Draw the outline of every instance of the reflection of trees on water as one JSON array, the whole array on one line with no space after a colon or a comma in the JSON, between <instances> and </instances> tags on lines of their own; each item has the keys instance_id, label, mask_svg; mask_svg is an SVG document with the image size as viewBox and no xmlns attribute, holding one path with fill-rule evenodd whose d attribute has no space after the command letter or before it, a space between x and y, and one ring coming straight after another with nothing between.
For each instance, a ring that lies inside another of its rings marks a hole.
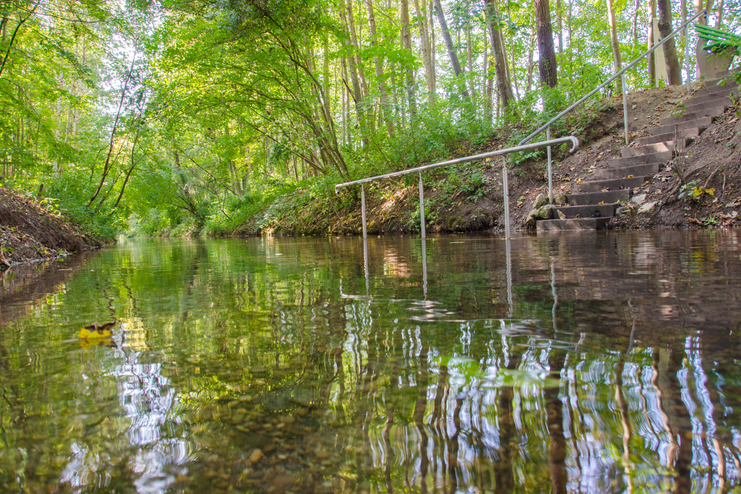
<instances>
[{"instance_id":1,"label":"reflection of trees on water","mask_svg":"<svg viewBox=\"0 0 741 494\"><path fill-rule=\"evenodd\" d=\"M428 295L423 301L420 244L385 241L380 249L369 248L370 292L366 295L362 244L344 241L236 242L223 249L199 242L164 251L140 250L117 259L98 309L82 308L84 314L114 309L125 333L119 348L70 353L57 337L38 338L29 322L17 322L0 337L1 426L0 487L20 485L15 470L23 469L21 485L64 484L83 492L99 486L134 486L140 492L226 492L230 488L250 492L467 492L473 488L493 492L724 491L740 486L738 401L741 397L735 331L739 315L722 306L733 303L735 294L724 298L705 275L726 277L736 288L741 271L737 250L682 248L682 237L625 236L606 242L570 243L562 237L514 242L512 306L504 273L503 245L479 244L469 249L427 241ZM44 343L62 356L36 375L20 356ZM92 294L70 287L64 296L77 305ZM55 430L66 430L68 439L50 445ZM55 403L75 403L52 419ZM76 283L97 286L86 271ZM51 425L38 434L30 431L45 421ZM93 378L79 381L68 376L82 373ZM62 376L56 383L48 379L47 371ZM145 272L135 269L137 263L153 267ZM43 317L55 322L53 313L40 311ZM50 460L62 454L63 465Z\"/></svg>"}]
</instances>

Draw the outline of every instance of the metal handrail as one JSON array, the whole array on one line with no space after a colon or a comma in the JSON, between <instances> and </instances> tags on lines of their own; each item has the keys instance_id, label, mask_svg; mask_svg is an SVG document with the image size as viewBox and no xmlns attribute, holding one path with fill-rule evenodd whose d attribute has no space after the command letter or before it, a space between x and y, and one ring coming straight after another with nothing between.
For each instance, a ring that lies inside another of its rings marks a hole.
<instances>
[{"instance_id":1,"label":"metal handrail","mask_svg":"<svg viewBox=\"0 0 741 494\"><path fill-rule=\"evenodd\" d=\"M626 72L636 66L641 60L649 55L693 22L698 18L703 15L707 16L707 11L704 10L687 21L681 26L675 30L665 38L661 40L650 49L636 59L609 79L550 120L528 136L519 142L519 145L523 145L542 132L593 95L618 78L623 76ZM624 89L623 94L626 94Z\"/></svg>"},{"instance_id":2,"label":"metal handrail","mask_svg":"<svg viewBox=\"0 0 741 494\"><path fill-rule=\"evenodd\" d=\"M335 185L335 192L338 193L338 188L361 184L361 202L363 237L367 238L365 192L363 184L382 179L402 176L414 173L419 173L420 216L422 238L426 238L424 207L424 193L422 179L422 172L429 170L451 165L463 163L535 149L569 143L573 144L569 153L573 153L579 148L579 140L574 135L560 138L522 145L450 160L371 177ZM510 237L508 187L506 164L503 164L502 172L505 215L506 237Z\"/></svg>"},{"instance_id":3,"label":"metal handrail","mask_svg":"<svg viewBox=\"0 0 741 494\"><path fill-rule=\"evenodd\" d=\"M469 162L507 154L567 143L571 143L573 148L568 152L572 153L576 151L579 145L578 139L572 135L566 137L524 145L520 145L512 148L506 148L498 150L445 161L399 171L343 183L335 185L335 191L337 194L339 188L354 185L362 184L382 179L396 177L429 170L445 166Z\"/></svg>"}]
</instances>

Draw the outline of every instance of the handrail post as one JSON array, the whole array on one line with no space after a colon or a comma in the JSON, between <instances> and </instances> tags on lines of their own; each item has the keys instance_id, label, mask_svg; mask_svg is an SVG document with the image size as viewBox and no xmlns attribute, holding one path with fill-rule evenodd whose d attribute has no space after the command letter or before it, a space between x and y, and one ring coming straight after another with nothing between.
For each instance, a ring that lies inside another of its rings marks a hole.
<instances>
[{"instance_id":1,"label":"handrail post","mask_svg":"<svg viewBox=\"0 0 741 494\"><path fill-rule=\"evenodd\" d=\"M623 99L624 125L625 137L625 141L626 145L630 144L629 124L628 109L627 92L625 80L625 76L624 72L621 76L621 80Z\"/></svg>"},{"instance_id":2,"label":"handrail post","mask_svg":"<svg viewBox=\"0 0 741 494\"><path fill-rule=\"evenodd\" d=\"M421 233L421 238L424 239L426 238L425 220L424 199L423 184L422 177L422 173L420 170L419 175L419 191L420 211Z\"/></svg>"},{"instance_id":3,"label":"handrail post","mask_svg":"<svg viewBox=\"0 0 741 494\"><path fill-rule=\"evenodd\" d=\"M548 190L549 204L553 204L552 179L552 155L551 146L547 146L547 158L548 186ZM550 125L546 129L546 140L550 140Z\"/></svg>"},{"instance_id":4,"label":"handrail post","mask_svg":"<svg viewBox=\"0 0 741 494\"><path fill-rule=\"evenodd\" d=\"M502 177L503 193L504 205L505 227L505 234L507 239L511 238L510 237L510 228L509 205L508 175L506 161L506 157L503 157L502 162Z\"/></svg>"},{"instance_id":5,"label":"handrail post","mask_svg":"<svg viewBox=\"0 0 741 494\"><path fill-rule=\"evenodd\" d=\"M687 25L685 25L684 28L685 52L685 62L687 73L687 96L689 97L691 94L691 76L690 53L689 46L690 44L688 36L688 32Z\"/></svg>"},{"instance_id":6,"label":"handrail post","mask_svg":"<svg viewBox=\"0 0 741 494\"><path fill-rule=\"evenodd\" d=\"M365 195L364 186L365 185L361 184L361 203L362 219L362 223L363 239L367 238L366 214L366 202Z\"/></svg>"}]
</instances>

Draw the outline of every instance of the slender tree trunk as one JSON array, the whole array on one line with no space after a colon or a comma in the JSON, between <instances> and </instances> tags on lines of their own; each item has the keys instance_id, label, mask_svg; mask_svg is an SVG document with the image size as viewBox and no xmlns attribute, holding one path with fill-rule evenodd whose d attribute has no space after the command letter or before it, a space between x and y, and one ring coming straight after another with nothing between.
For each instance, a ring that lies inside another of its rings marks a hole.
<instances>
[{"instance_id":1,"label":"slender tree trunk","mask_svg":"<svg viewBox=\"0 0 741 494\"><path fill-rule=\"evenodd\" d=\"M557 22L558 34L558 55L560 56L563 52L563 30L562 15L562 11L561 0L557 0L556 5Z\"/></svg>"},{"instance_id":2,"label":"slender tree trunk","mask_svg":"<svg viewBox=\"0 0 741 494\"><path fill-rule=\"evenodd\" d=\"M467 56L468 75L469 73L472 77L474 73L473 70L473 50L471 32L471 28L470 24L466 24L466 29ZM474 79L470 79L470 92L471 96L475 101L476 97L475 83Z\"/></svg>"},{"instance_id":3,"label":"slender tree trunk","mask_svg":"<svg viewBox=\"0 0 741 494\"><path fill-rule=\"evenodd\" d=\"M360 53L360 47L356 32L353 9L353 0L348 0L347 3L348 25L350 32L355 55L355 60L358 70L359 77L362 90L362 94L361 99L365 98L369 93L367 82L365 75L363 63Z\"/></svg>"},{"instance_id":4,"label":"slender tree trunk","mask_svg":"<svg viewBox=\"0 0 741 494\"><path fill-rule=\"evenodd\" d=\"M608 17L611 33L611 41L614 57L615 72L621 71L622 65L619 42L617 33L617 29L615 17L615 13L613 0L606 0L608 12Z\"/></svg>"},{"instance_id":5,"label":"slender tree trunk","mask_svg":"<svg viewBox=\"0 0 741 494\"><path fill-rule=\"evenodd\" d=\"M401 36L403 47L411 54L413 54L411 43L411 36L409 20L409 7L408 0L401 0L401 21L402 25L401 32ZM416 117L417 110L416 106L415 83L414 71L412 67L407 67L406 71L407 73L407 92L409 104L409 109L412 120Z\"/></svg>"},{"instance_id":6,"label":"slender tree trunk","mask_svg":"<svg viewBox=\"0 0 741 494\"><path fill-rule=\"evenodd\" d=\"M417 15L420 20L420 37L427 92L428 102L431 106L434 102L434 72L435 68L433 63L432 54L432 49L429 32L426 5L421 9L419 0L414 0L415 8ZM372 0L366 0L369 2Z\"/></svg>"},{"instance_id":7,"label":"slender tree trunk","mask_svg":"<svg viewBox=\"0 0 741 494\"><path fill-rule=\"evenodd\" d=\"M666 62L666 67L670 85L682 85L681 73L674 38L670 38L663 46ZM659 18L659 29L662 40L670 35L673 30L672 22L671 0L658 0Z\"/></svg>"},{"instance_id":8,"label":"slender tree trunk","mask_svg":"<svg viewBox=\"0 0 741 494\"><path fill-rule=\"evenodd\" d=\"M357 70L355 53L346 58L352 84L352 90L351 95L355 105L363 146L366 147L370 144L367 136L367 132L364 112L362 106L363 95ZM345 0L341 0L340 5L340 18L344 28L349 31ZM350 44L354 47L350 39ZM349 42L346 39L346 44ZM353 51L356 52L355 48Z\"/></svg>"},{"instance_id":9,"label":"slender tree trunk","mask_svg":"<svg viewBox=\"0 0 741 494\"><path fill-rule=\"evenodd\" d=\"M535 32L534 29L530 37L530 45L528 55L527 83L527 92L530 92L532 89L532 80L534 64L533 60L535 44Z\"/></svg>"},{"instance_id":10,"label":"slender tree trunk","mask_svg":"<svg viewBox=\"0 0 741 494\"><path fill-rule=\"evenodd\" d=\"M720 29L722 25L722 20L724 12L724 0L719 0L718 6L717 10L716 25L715 24L716 29Z\"/></svg>"},{"instance_id":11,"label":"slender tree trunk","mask_svg":"<svg viewBox=\"0 0 741 494\"><path fill-rule=\"evenodd\" d=\"M434 0L435 8L442 33L446 45L453 70L457 78L460 79L463 72L460 66L456 50L452 40L448 26L440 0ZM471 100L469 94L465 86L465 81L464 81L461 92L462 97L467 100Z\"/></svg>"},{"instance_id":12,"label":"slender tree trunk","mask_svg":"<svg viewBox=\"0 0 741 494\"><path fill-rule=\"evenodd\" d=\"M638 24L638 18L640 10L640 6L641 0L635 0L635 9L633 17L633 43L634 47L638 47L638 30L637 32Z\"/></svg>"},{"instance_id":13,"label":"slender tree trunk","mask_svg":"<svg viewBox=\"0 0 741 494\"><path fill-rule=\"evenodd\" d=\"M491 79L489 73L490 63L488 59L488 48L489 44L488 39L488 29L486 29L484 35L484 41L483 45L484 49L483 59L482 82L482 92L484 99L483 105L484 107L484 117L486 122L489 123L492 121L492 115L491 86Z\"/></svg>"},{"instance_id":14,"label":"slender tree trunk","mask_svg":"<svg viewBox=\"0 0 741 494\"><path fill-rule=\"evenodd\" d=\"M648 35L647 50L650 50L654 45L654 20L656 17L656 0L649 0L648 5ZM656 72L655 64L656 58L653 52L648 58L648 67L650 83L650 86L657 87Z\"/></svg>"},{"instance_id":15,"label":"slender tree trunk","mask_svg":"<svg viewBox=\"0 0 741 494\"><path fill-rule=\"evenodd\" d=\"M383 117L387 127L388 135L391 137L394 133L393 123L390 112L390 106L387 87L384 79L383 64L382 60L377 56L374 59L376 75L379 91ZM371 46L377 46L377 34L375 17L373 4L373 0L366 0L366 4L369 23L370 35L370 40Z\"/></svg>"},{"instance_id":16,"label":"slender tree trunk","mask_svg":"<svg viewBox=\"0 0 741 494\"><path fill-rule=\"evenodd\" d=\"M131 165L127 173L118 197L114 206L113 205L113 209L117 208L124 194L127 184L134 169L136 165L135 156L135 150L142 130L138 129L134 140L132 145L130 159Z\"/></svg>"},{"instance_id":17,"label":"slender tree trunk","mask_svg":"<svg viewBox=\"0 0 741 494\"><path fill-rule=\"evenodd\" d=\"M506 108L510 103L515 101L511 83L507 69L507 61L499 26L500 21L495 0L485 0L486 15L491 46L494 59L495 74L497 81L497 88L498 92L501 97L502 106Z\"/></svg>"},{"instance_id":18,"label":"slender tree trunk","mask_svg":"<svg viewBox=\"0 0 741 494\"><path fill-rule=\"evenodd\" d=\"M130 67L125 80L116 116L113 125L109 141L108 151L102 175L96 191L90 199L88 205L89 207L98 196L103 186L112 166L111 159L114 147L116 133L128 87L129 82L133 72L133 68L136 60L136 53L134 53Z\"/></svg>"},{"instance_id":19,"label":"slender tree trunk","mask_svg":"<svg viewBox=\"0 0 741 494\"><path fill-rule=\"evenodd\" d=\"M552 88L556 86L558 82L557 77L557 63L555 54L551 22L549 0L534 0L538 44L539 60L539 72L541 84Z\"/></svg>"},{"instance_id":20,"label":"slender tree trunk","mask_svg":"<svg viewBox=\"0 0 741 494\"><path fill-rule=\"evenodd\" d=\"M436 66L437 68L436 41L434 19L434 0L431 0L428 7L429 15L430 48L431 48L432 71L433 89L436 94Z\"/></svg>"},{"instance_id":21,"label":"slender tree trunk","mask_svg":"<svg viewBox=\"0 0 741 494\"><path fill-rule=\"evenodd\" d=\"M515 68L516 70L515 49L514 43L513 45L512 43L511 50L512 61L510 65L507 55L505 42L502 30L500 28L499 33L500 41L504 55L506 72L511 82L514 89L514 94L516 99L520 99L519 87L518 87L516 71L512 72L510 71L510 67Z\"/></svg>"}]
</instances>

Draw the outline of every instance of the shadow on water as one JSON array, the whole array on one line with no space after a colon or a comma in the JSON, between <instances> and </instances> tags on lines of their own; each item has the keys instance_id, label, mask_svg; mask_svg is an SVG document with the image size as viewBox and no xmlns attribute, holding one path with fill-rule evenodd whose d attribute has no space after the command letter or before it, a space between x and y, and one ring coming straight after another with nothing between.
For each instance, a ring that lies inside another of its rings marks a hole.
<instances>
[{"instance_id":1,"label":"shadow on water","mask_svg":"<svg viewBox=\"0 0 741 494\"><path fill-rule=\"evenodd\" d=\"M0 490L10 492L502 492L727 492L741 486L738 344L741 316L741 234L734 231L564 235L515 238L509 243L493 237L391 238L280 238L141 242L121 245L41 277L41 282L2 295L0 398ZM91 342L76 337L81 326L116 319L113 337Z\"/></svg>"}]
</instances>

